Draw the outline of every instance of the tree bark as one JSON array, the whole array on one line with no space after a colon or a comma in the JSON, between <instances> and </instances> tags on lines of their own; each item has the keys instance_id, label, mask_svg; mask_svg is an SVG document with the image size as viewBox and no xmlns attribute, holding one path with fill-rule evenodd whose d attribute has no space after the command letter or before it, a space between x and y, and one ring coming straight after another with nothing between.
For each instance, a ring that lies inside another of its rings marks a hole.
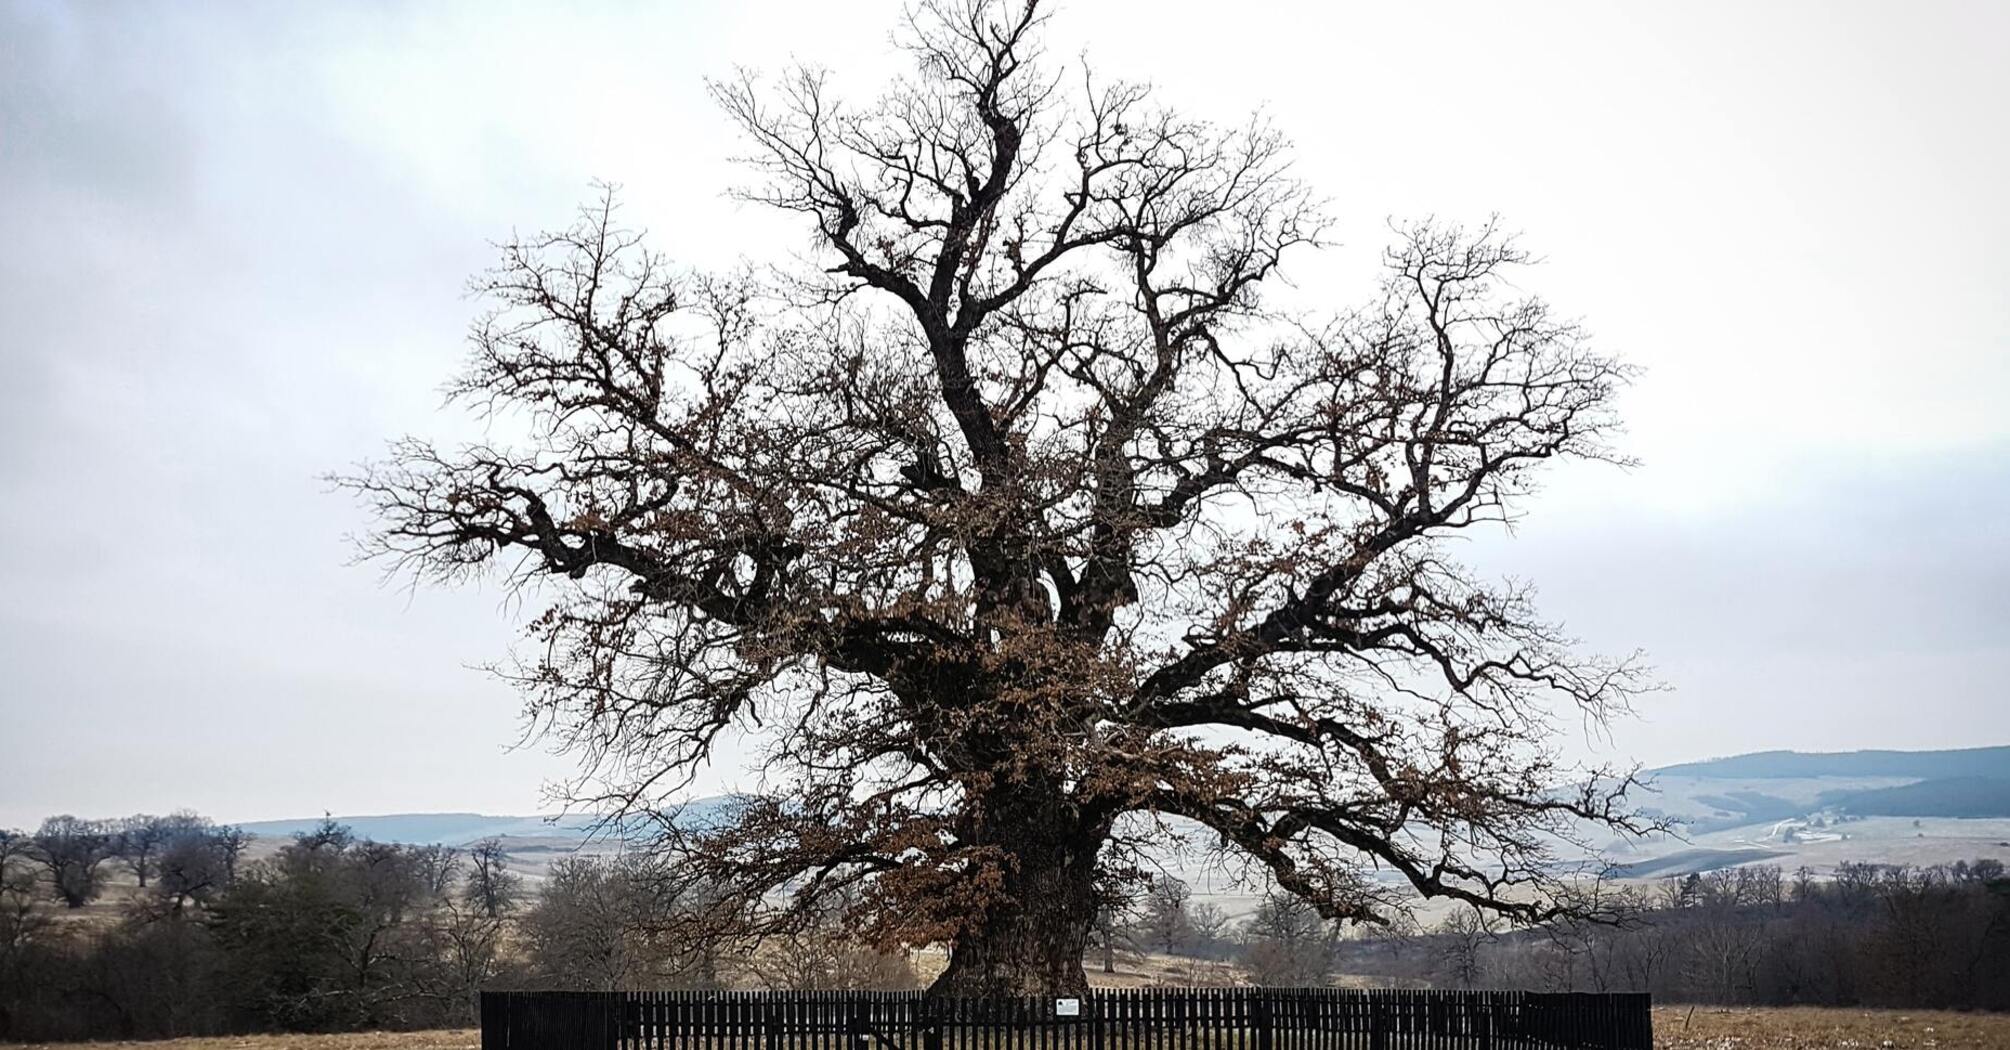
<instances>
[{"instance_id":1,"label":"tree bark","mask_svg":"<svg viewBox=\"0 0 2010 1050\"><path fill-rule=\"evenodd\" d=\"M977 928L952 944L949 966L930 987L930 994L960 996L1080 996L1089 990L1083 963L1100 905L1095 890L1095 863L1108 829L1086 825L1057 793L1030 805L1023 793L1001 791L1003 807L990 809L982 838L1008 848L1017 863L1006 873L1004 898L990 908Z\"/></svg>"}]
</instances>

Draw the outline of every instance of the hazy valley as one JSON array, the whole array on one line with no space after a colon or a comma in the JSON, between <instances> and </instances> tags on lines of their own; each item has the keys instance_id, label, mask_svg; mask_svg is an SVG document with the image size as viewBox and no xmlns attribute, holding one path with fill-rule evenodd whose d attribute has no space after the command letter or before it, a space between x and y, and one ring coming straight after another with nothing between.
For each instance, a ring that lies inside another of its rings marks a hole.
<instances>
[{"instance_id":1,"label":"hazy valley","mask_svg":"<svg viewBox=\"0 0 2010 1050\"><path fill-rule=\"evenodd\" d=\"M1761 862L1791 871L1804 867L1823 877L1843 863L1926 866L1987 857L2010 862L2010 746L1941 751L1759 752L1644 770L1636 803L1645 813L1679 820L1681 832L1634 841L1608 840L1600 852L1621 879L1652 880ZM622 836L587 814L507 815L417 812L400 814L334 816L361 838L421 845L463 846L493 837L506 847L514 869L535 881L559 857L620 852ZM1262 889L1217 863L1196 827L1175 825L1179 833L1156 859L1160 867L1235 914L1251 908ZM321 817L242 823L254 838L254 857L317 825ZM728 802L721 797L688 802L686 819L702 819Z\"/></svg>"}]
</instances>

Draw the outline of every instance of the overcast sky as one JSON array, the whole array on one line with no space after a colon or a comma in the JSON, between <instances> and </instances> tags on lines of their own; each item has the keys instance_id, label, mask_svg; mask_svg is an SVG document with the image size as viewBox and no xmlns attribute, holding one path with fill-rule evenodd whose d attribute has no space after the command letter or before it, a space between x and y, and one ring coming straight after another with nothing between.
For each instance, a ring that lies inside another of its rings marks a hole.
<instances>
[{"instance_id":1,"label":"overcast sky","mask_svg":"<svg viewBox=\"0 0 2010 1050\"><path fill-rule=\"evenodd\" d=\"M516 617L495 588L409 594L346 562L359 511L317 479L409 432L450 437L471 425L439 404L475 306L461 291L510 231L563 224L597 178L625 184L630 217L679 260L708 266L800 248L799 230L725 200L735 142L704 96L702 77L802 58L834 66L842 89L866 95L900 62L886 40L898 3L664 2L649 5L0 3L0 825L190 806L224 819L436 810L530 813L567 762L516 741L516 696L472 667L507 651ZM1470 544L1472 562L1536 580L1548 610L1598 649L1645 648L1671 688L1592 746L1654 764L1764 748L1944 747L2010 743L2010 120L2010 4L1992 3L1393 4L1072 0L1054 22L1050 50L1159 87L1185 110L1230 122L1261 106L1298 142L1301 175L1332 197L1339 247L1297 266L1299 295L1337 307L1357 302L1390 217L1506 218L1548 262L1528 283L1647 371L1622 403L1640 468L1559 473L1516 537Z\"/></svg>"}]
</instances>

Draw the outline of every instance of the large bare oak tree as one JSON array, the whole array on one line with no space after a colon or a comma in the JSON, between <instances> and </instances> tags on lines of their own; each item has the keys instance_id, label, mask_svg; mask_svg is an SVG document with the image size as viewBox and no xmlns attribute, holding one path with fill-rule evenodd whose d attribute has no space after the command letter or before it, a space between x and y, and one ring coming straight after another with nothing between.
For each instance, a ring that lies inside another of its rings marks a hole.
<instances>
[{"instance_id":1,"label":"large bare oak tree","mask_svg":"<svg viewBox=\"0 0 2010 1050\"><path fill-rule=\"evenodd\" d=\"M506 245L457 395L493 411L513 440L450 450L413 440L346 479L382 521L366 548L420 579L448 581L496 569L542 596L532 644L511 667L537 720L586 761L601 799L648 820L736 733L756 742L765 790L737 799L723 819L662 824L662 842L714 906L760 932L827 917L833 901L881 944L949 943L952 961L936 988L961 993L1081 989L1081 957L1101 904L1138 876L1139 821L1180 818L1331 919L1375 920L1404 895L1374 873L1397 872L1410 890L1533 920L1561 907L1552 843L1578 826L1634 828L1617 778L1564 767L1549 744L1556 712L1602 720L1642 684L1630 662L1581 657L1532 607L1524 587L1483 581L1446 557L1445 536L1510 520L1545 460L1610 459L1611 400L1627 369L1586 347L1578 328L1506 283L1526 255L1495 228L1400 227L1378 295L1360 309L1317 321L1267 303L1285 257L1320 242L1319 204L1289 173L1286 142L1262 122L1220 128L1161 109L1144 88L1041 65L1035 5L941 0L903 29L916 71L867 108L845 106L815 69L715 83L714 95L752 143L752 201L801 216L816 265L761 278L680 271L620 223L611 194L569 230Z\"/></svg>"}]
</instances>

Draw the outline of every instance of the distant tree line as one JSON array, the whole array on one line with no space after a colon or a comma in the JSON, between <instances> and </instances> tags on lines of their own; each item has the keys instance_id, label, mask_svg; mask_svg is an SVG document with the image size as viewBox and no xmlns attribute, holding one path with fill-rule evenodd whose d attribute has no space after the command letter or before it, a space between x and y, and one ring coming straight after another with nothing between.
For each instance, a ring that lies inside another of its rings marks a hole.
<instances>
[{"instance_id":1,"label":"distant tree line","mask_svg":"<svg viewBox=\"0 0 2010 1050\"><path fill-rule=\"evenodd\" d=\"M717 901L646 856L562 857L533 885L496 840L461 848L385 844L358 838L332 820L250 860L243 831L184 813L105 822L53 817L33 833L0 831L0 1040L128 1039L254 1032L450 1027L471 1024L476 993L485 986L588 989L903 988L919 984L907 958L866 949L839 920L844 903L759 947L711 938L702 917ZM1162 979L1179 983L1327 984L1340 972L1386 984L1647 992L1674 1002L2010 1009L2010 879L1998 860L1929 867L1844 864L1829 878L1757 865L1626 886L1590 883L1572 914L1602 916L1511 930L1489 913L1463 907L1423 930L1401 914L1365 935L1346 935L1299 897L1271 892L1238 921L1169 875L1146 880L1138 896L1105 902L1085 964L1110 971L1155 955Z\"/></svg>"},{"instance_id":2,"label":"distant tree line","mask_svg":"<svg viewBox=\"0 0 2010 1050\"><path fill-rule=\"evenodd\" d=\"M1262 985L1324 985L1340 974L1377 984L1419 987L1651 992L1664 1001L1740 1005L1880 1006L1897 1008L2010 1009L2010 880L2001 861L1984 859L1927 867L1844 863L1831 876L1756 864L1628 886L1596 881L1579 888L1572 919L1516 929L1489 912L1461 906L1425 929L1404 913L1345 935L1301 901L1278 895L1263 896L1252 914L1235 923L1213 905L1196 902L1183 882L1160 876L1142 896L1108 909L1092 947L1091 964L1107 971L1151 953L1168 979L1243 980ZM1235 963L1233 969L1207 969L1216 961Z\"/></svg>"},{"instance_id":3,"label":"distant tree line","mask_svg":"<svg viewBox=\"0 0 2010 1050\"><path fill-rule=\"evenodd\" d=\"M11 885L29 886L38 872L50 893L68 909L79 909L99 896L113 870L124 869L135 878L140 890L154 889L157 903L176 911L231 881L249 837L239 828L218 825L192 812L179 812L168 816L138 815L116 820L84 820L68 815L50 817L32 834L0 828L0 858L8 861Z\"/></svg>"},{"instance_id":4,"label":"distant tree line","mask_svg":"<svg viewBox=\"0 0 2010 1050\"><path fill-rule=\"evenodd\" d=\"M480 988L685 989L741 985L814 988L914 987L908 960L862 949L830 924L810 924L784 944L755 952L687 934L681 918L706 904L651 861L636 857L569 857L555 862L534 893L495 840L460 849L372 842L329 820L255 861L245 861L247 835L191 814L103 822L54 817L33 834L0 831L0 1041L153 1038L269 1031L396 1030L470 1025ZM132 875L116 901L107 892L108 876L121 868Z\"/></svg>"},{"instance_id":5,"label":"distant tree line","mask_svg":"<svg viewBox=\"0 0 2010 1050\"><path fill-rule=\"evenodd\" d=\"M1117 971L1119 963L1136 963L1149 954L1171 964L1161 976L1173 984L1253 983L1280 987L1327 984L1334 972L1344 926L1323 918L1315 906L1294 895L1273 890L1262 895L1251 913L1237 920L1216 903L1196 900L1188 883L1162 874L1147 881L1140 896L1109 905L1092 938L1090 965L1110 974ZM1182 968L1181 962L1199 964Z\"/></svg>"},{"instance_id":6,"label":"distant tree line","mask_svg":"<svg viewBox=\"0 0 2010 1050\"><path fill-rule=\"evenodd\" d=\"M1844 863L1829 878L1760 864L1676 877L1650 887L1596 885L1585 890L1607 922L1567 922L1512 932L1469 908L1454 912L1425 934L1345 942L1338 964L1353 973L1453 987L1511 987L1566 991L1648 991L1665 1001L1741 1005L1803 1005L2010 1010L2010 884L2002 861L1984 859L1929 867Z\"/></svg>"}]
</instances>

